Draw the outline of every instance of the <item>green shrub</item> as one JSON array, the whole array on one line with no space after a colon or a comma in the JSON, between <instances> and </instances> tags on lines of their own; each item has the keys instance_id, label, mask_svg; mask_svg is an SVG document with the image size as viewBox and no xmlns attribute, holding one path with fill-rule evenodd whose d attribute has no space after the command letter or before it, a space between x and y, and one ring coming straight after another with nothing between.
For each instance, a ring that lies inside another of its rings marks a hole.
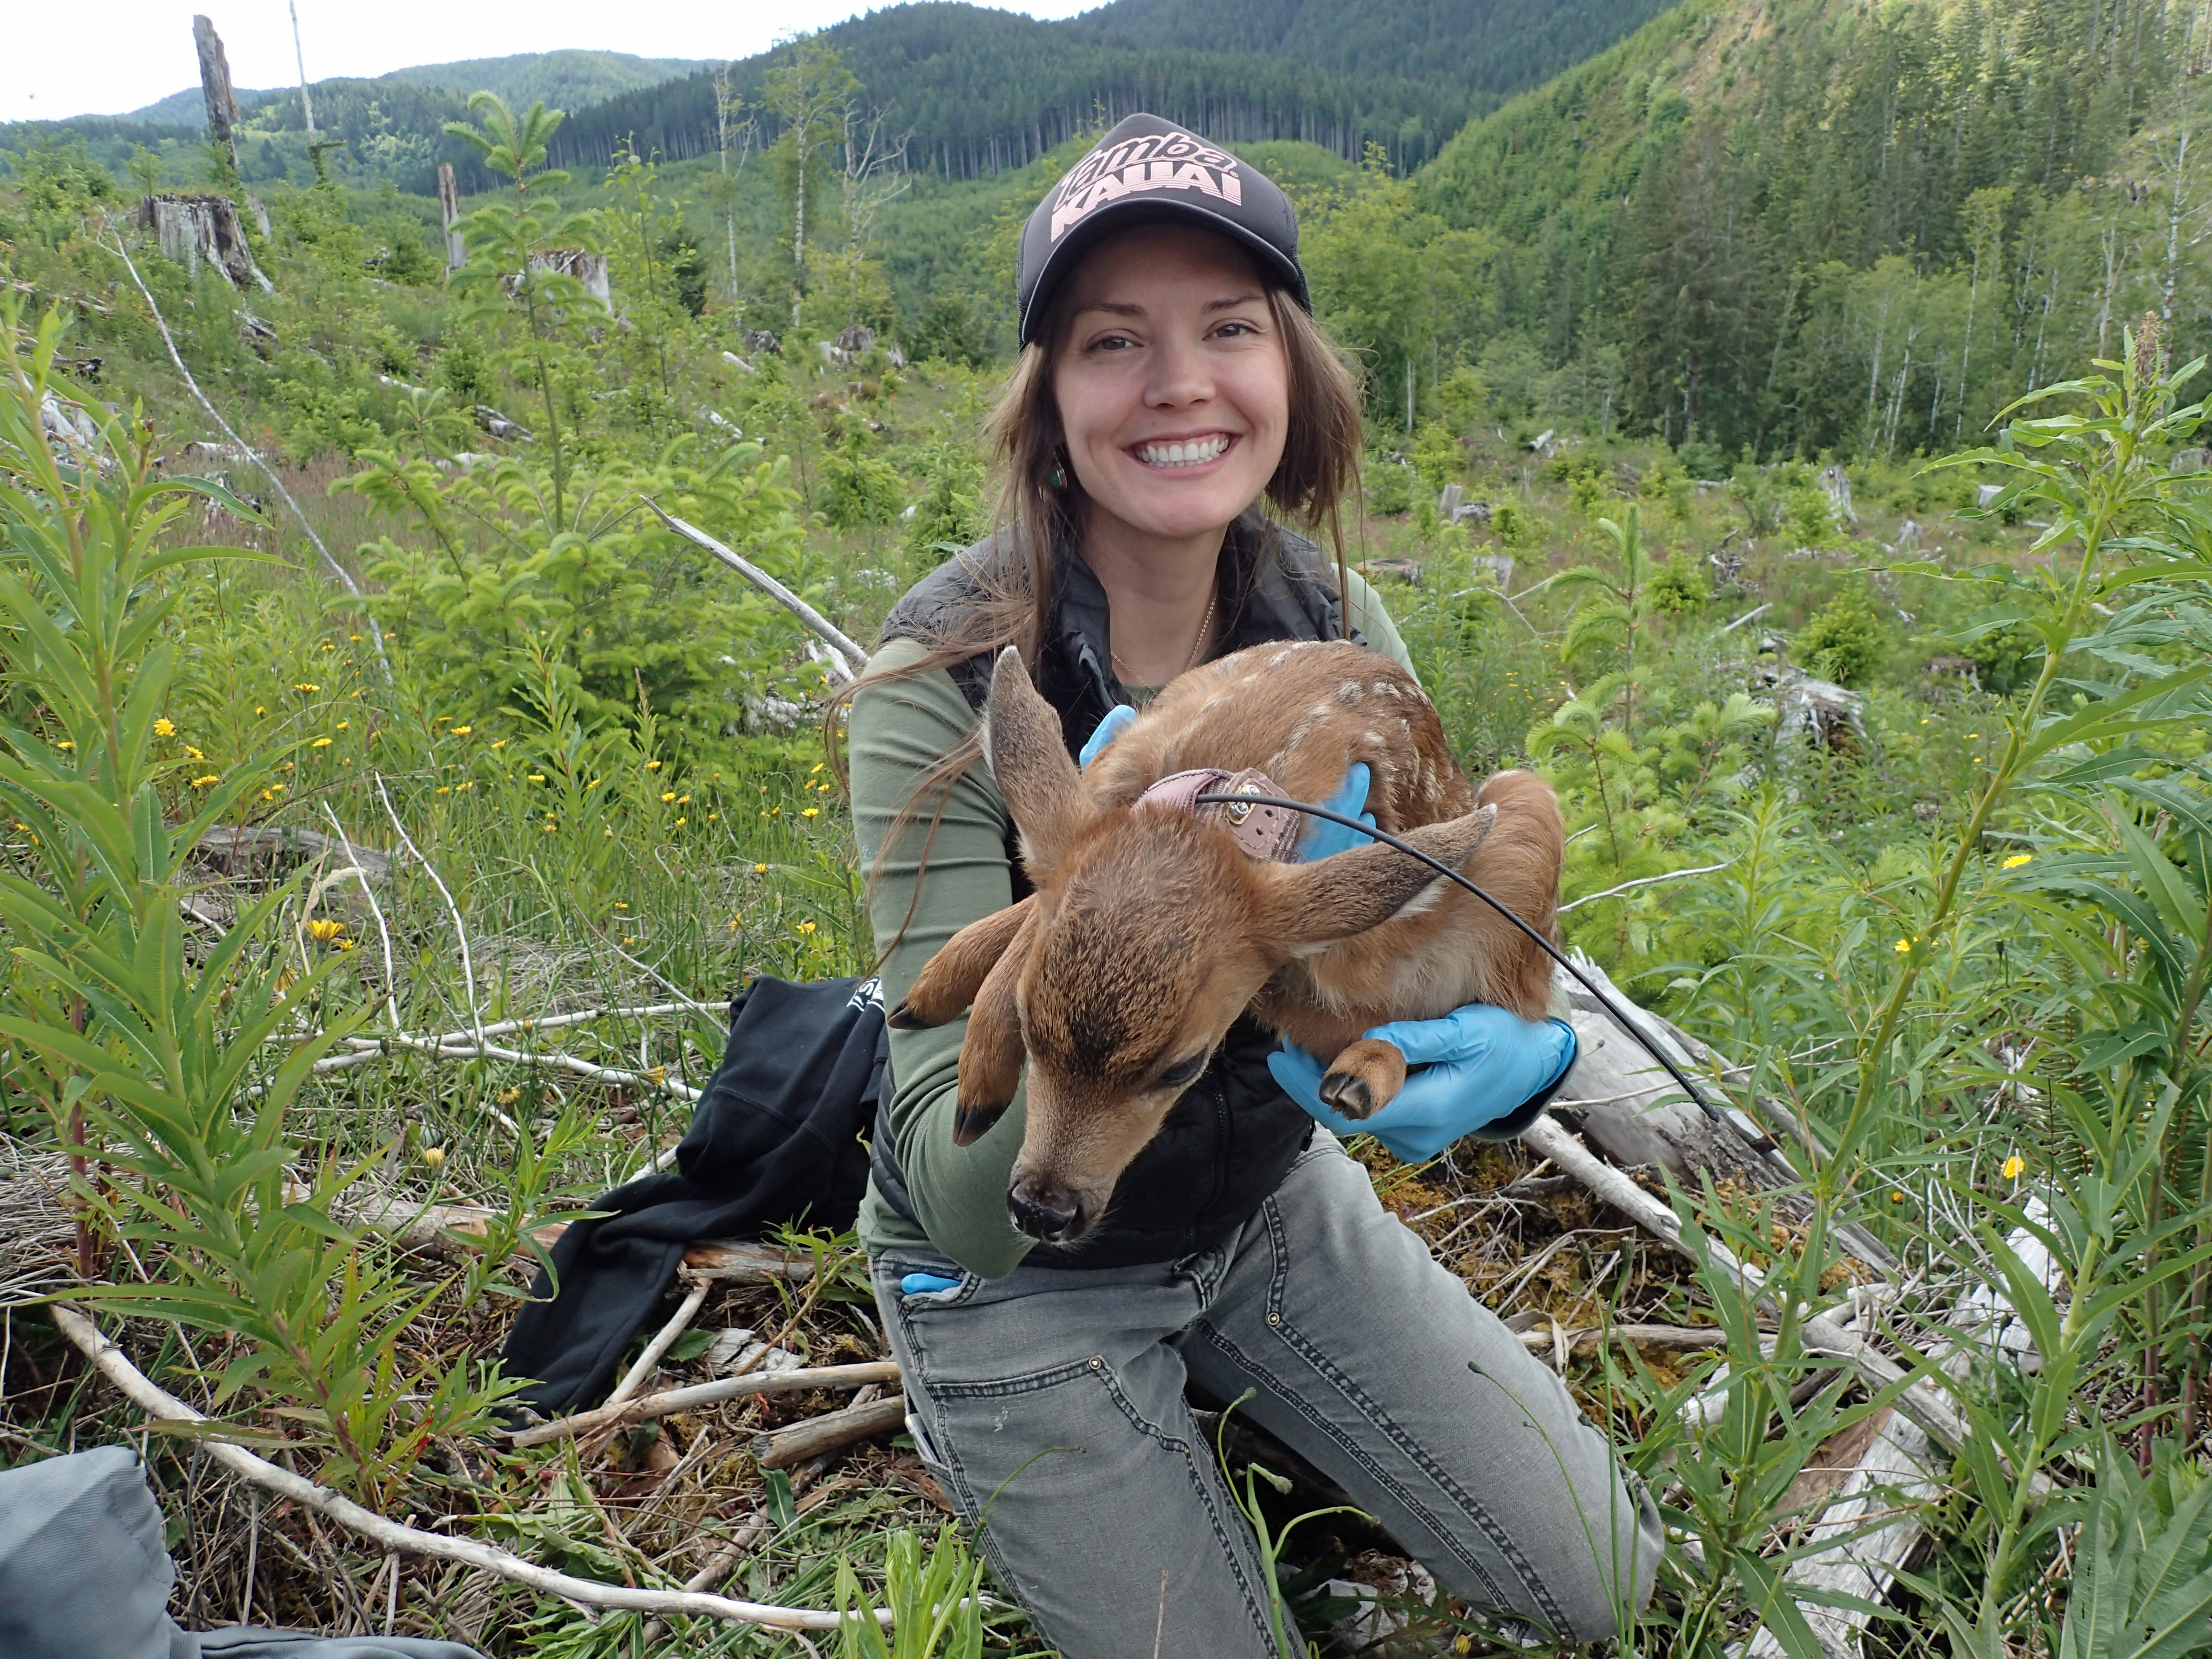
<instances>
[{"instance_id":1,"label":"green shrub","mask_svg":"<svg viewBox=\"0 0 2212 1659\"><path fill-rule=\"evenodd\" d=\"M1516 550L1528 545L1537 535L1537 524L1529 510L1511 498L1499 500L1493 507L1490 522L1493 535L1504 546Z\"/></svg>"},{"instance_id":2,"label":"green shrub","mask_svg":"<svg viewBox=\"0 0 2212 1659\"><path fill-rule=\"evenodd\" d=\"M1368 511L1377 515L1395 516L1409 511L1413 502L1418 478L1412 467L1402 462L1386 459L1370 459L1364 471L1365 498Z\"/></svg>"},{"instance_id":3,"label":"green shrub","mask_svg":"<svg viewBox=\"0 0 2212 1659\"><path fill-rule=\"evenodd\" d=\"M1709 583L1692 556L1686 552L1679 552L1654 570L1650 586L1650 603L1655 611L1671 616L1688 615L1702 608L1710 595Z\"/></svg>"},{"instance_id":4,"label":"green shrub","mask_svg":"<svg viewBox=\"0 0 2212 1659\"><path fill-rule=\"evenodd\" d=\"M1439 422L1424 422L1416 432L1408 457L1422 483L1431 492L1439 492L1459 476L1464 459L1459 442L1450 429Z\"/></svg>"},{"instance_id":5,"label":"green shrub","mask_svg":"<svg viewBox=\"0 0 2212 1659\"><path fill-rule=\"evenodd\" d=\"M819 507L824 517L836 527L848 529L889 523L899 514L907 489L896 470L879 457L854 446L842 452L825 452L819 463L822 488Z\"/></svg>"},{"instance_id":6,"label":"green shrub","mask_svg":"<svg viewBox=\"0 0 2212 1659\"><path fill-rule=\"evenodd\" d=\"M1883 650L1881 626L1863 599L1856 594L1839 595L1815 614L1796 636L1793 645L1801 664L1810 672L1846 686L1863 684L1878 664Z\"/></svg>"}]
</instances>

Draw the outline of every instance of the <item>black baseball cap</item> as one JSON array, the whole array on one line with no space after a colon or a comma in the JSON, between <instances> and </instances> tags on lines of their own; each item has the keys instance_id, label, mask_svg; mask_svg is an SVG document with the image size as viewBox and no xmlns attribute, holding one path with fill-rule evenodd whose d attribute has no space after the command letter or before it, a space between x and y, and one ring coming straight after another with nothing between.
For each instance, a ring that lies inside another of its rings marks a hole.
<instances>
[{"instance_id":1,"label":"black baseball cap","mask_svg":"<svg viewBox=\"0 0 2212 1659\"><path fill-rule=\"evenodd\" d=\"M1279 280L1304 310L1312 309L1306 279L1297 259L1297 215L1279 186L1257 170L1177 125L1147 112L1127 117L1053 187L1029 218L1022 235L1018 272L1018 345L1033 340L1057 289L1086 249L1107 234L1145 222L1170 221L1191 223L1224 234L1250 252L1264 275Z\"/></svg>"}]
</instances>

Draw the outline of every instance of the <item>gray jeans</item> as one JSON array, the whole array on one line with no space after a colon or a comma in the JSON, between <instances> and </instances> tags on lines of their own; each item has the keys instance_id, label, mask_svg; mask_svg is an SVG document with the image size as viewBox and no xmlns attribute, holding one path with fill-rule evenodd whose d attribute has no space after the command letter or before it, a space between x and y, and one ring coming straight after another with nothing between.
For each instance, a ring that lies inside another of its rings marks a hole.
<instances>
[{"instance_id":1,"label":"gray jeans","mask_svg":"<svg viewBox=\"0 0 2212 1659\"><path fill-rule=\"evenodd\" d=\"M1582 1417L1563 1385L1378 1202L1362 1168L1320 1133L1259 1212L1226 1244L1177 1262L1093 1272L1028 1267L986 1281L928 1251L887 1250L873 1260L874 1288L935 1474L980 1537L991 1565L1066 1659L1139 1659L1156 1651L1164 1659L1275 1659L1266 1585L1254 1540L1185 1401L1187 1381L1226 1401L1257 1390L1241 1410L1336 1482L1455 1595L1578 1642L1609 1636L1650 1596L1664 1538L1649 1497L1632 1495L1605 1437ZM917 1270L960 1279L956 1289L904 1295L899 1281Z\"/></svg>"}]
</instances>

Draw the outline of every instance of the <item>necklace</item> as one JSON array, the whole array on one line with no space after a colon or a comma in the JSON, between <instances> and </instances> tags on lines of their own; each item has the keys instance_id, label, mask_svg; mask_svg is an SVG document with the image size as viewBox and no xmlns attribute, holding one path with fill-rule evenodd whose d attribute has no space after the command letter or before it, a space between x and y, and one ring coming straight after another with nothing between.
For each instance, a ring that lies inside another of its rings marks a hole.
<instances>
[{"instance_id":1,"label":"necklace","mask_svg":"<svg viewBox=\"0 0 2212 1659\"><path fill-rule=\"evenodd\" d=\"M1179 672L1188 672L1196 665L1209 640L1218 599L1218 585L1209 600L1190 652ZM1109 649L1109 655L1117 675L1125 685L1129 683L1129 672L1117 653Z\"/></svg>"}]
</instances>

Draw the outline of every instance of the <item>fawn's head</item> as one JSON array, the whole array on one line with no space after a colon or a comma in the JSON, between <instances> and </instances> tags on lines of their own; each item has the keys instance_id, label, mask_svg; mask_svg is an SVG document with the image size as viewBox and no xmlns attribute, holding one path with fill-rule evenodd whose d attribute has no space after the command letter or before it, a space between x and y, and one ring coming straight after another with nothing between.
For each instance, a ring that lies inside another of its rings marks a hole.
<instances>
[{"instance_id":1,"label":"fawn's head","mask_svg":"<svg viewBox=\"0 0 2212 1659\"><path fill-rule=\"evenodd\" d=\"M1025 1128L1007 1194L1015 1224L1040 1240L1073 1242L1096 1226L1121 1174L1200 1074L1232 1022L1282 964L1420 906L1437 878L1425 865L1377 843L1304 866L1248 860L1225 830L1185 814L1146 807L1106 809L1091 798L1065 747L1058 715L1031 685L1015 650L1000 656L985 716L986 757L1018 828L1034 896L963 929L926 967L892 1020L902 1027L942 1024L973 1006L960 1059L957 1143L969 1145L996 1124L1026 1074ZM1487 810L1411 832L1407 839L1454 868L1479 845L1494 817Z\"/></svg>"}]
</instances>

